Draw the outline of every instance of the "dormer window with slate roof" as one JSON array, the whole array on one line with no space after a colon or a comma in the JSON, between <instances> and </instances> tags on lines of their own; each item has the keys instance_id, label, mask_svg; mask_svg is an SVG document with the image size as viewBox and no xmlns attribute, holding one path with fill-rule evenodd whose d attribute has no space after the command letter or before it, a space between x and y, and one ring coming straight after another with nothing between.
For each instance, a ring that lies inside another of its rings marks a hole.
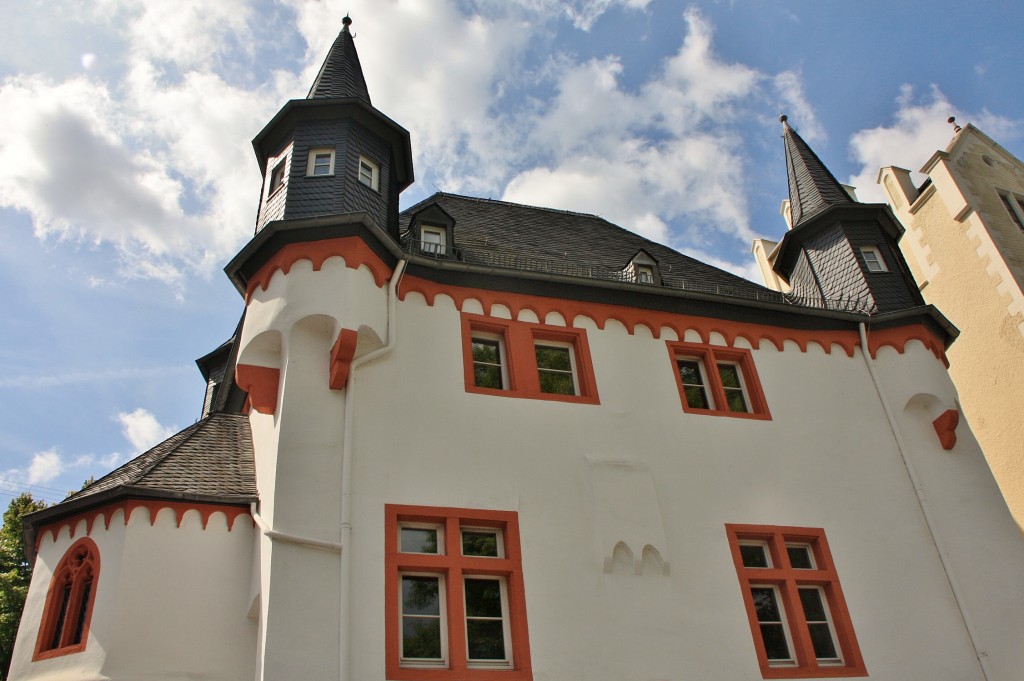
<instances>
[{"instance_id":1,"label":"dormer window with slate roof","mask_svg":"<svg viewBox=\"0 0 1024 681\"><path fill-rule=\"evenodd\" d=\"M637 253L626 267L625 272L627 280L637 284L654 285L660 285L661 281L660 275L657 263L649 254L642 250Z\"/></svg>"},{"instance_id":2,"label":"dormer window with slate roof","mask_svg":"<svg viewBox=\"0 0 1024 681\"><path fill-rule=\"evenodd\" d=\"M436 204L431 204L416 213L411 220L408 237L411 241L411 250L428 256L441 258L448 257L453 254L454 232L455 220L445 211Z\"/></svg>"},{"instance_id":3,"label":"dormer window with slate roof","mask_svg":"<svg viewBox=\"0 0 1024 681\"><path fill-rule=\"evenodd\" d=\"M271 173L268 194L273 194L279 189L284 186L284 181L286 170L286 158L282 158L274 167Z\"/></svg>"}]
</instances>

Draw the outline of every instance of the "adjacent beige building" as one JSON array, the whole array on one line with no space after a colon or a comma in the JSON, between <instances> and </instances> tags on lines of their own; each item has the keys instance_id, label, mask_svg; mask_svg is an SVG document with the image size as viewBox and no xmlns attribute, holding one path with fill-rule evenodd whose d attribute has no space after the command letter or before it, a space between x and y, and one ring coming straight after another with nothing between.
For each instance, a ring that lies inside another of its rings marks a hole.
<instances>
[{"instance_id":1,"label":"adjacent beige building","mask_svg":"<svg viewBox=\"0 0 1024 681\"><path fill-rule=\"evenodd\" d=\"M926 301L938 307L962 332L958 340L948 351L951 375L959 392L962 409L984 451L1018 525L1024 528L1024 421L1021 417L1020 399L1024 388L1024 211L1024 163L969 123L957 132L945 150L936 151L920 170L928 178L919 188L911 181L910 170L892 166L882 168L878 179L888 197L890 206L907 230L900 245Z\"/></svg>"}]
</instances>

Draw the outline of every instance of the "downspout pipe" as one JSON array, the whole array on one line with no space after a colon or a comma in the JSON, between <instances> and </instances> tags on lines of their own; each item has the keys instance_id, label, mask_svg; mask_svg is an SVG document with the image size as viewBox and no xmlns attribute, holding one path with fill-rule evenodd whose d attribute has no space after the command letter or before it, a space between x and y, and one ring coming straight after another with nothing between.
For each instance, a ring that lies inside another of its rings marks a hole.
<instances>
[{"instance_id":1,"label":"downspout pipe","mask_svg":"<svg viewBox=\"0 0 1024 681\"><path fill-rule=\"evenodd\" d=\"M268 523L262 518L258 512L256 502L250 502L250 513L254 521L261 531L263 535L272 540L279 541L336 552L340 552L342 547L341 543L322 540L289 533L280 532L272 529Z\"/></svg>"},{"instance_id":2,"label":"downspout pipe","mask_svg":"<svg viewBox=\"0 0 1024 681\"><path fill-rule=\"evenodd\" d=\"M920 481L912 461L907 453L907 448L893 410L882 388L873 359L869 349L866 324L860 321L859 328L862 355L887 419L903 464L913 487L931 539L936 550L975 654L980 666L983 678L987 681L992 678L988 665L987 654L979 643L978 635L971 617L965 607L961 589L950 564L948 554L939 534L926 497L924 488Z\"/></svg>"},{"instance_id":3,"label":"downspout pipe","mask_svg":"<svg viewBox=\"0 0 1024 681\"><path fill-rule=\"evenodd\" d=\"M350 366L345 399L341 470L341 542L339 614L339 681L349 681L351 677L351 580L352 488L352 430L357 369L391 353L397 342L396 308L398 287L408 261L403 259L398 261L389 283L387 307L387 340L383 346L361 357L355 358Z\"/></svg>"}]
</instances>

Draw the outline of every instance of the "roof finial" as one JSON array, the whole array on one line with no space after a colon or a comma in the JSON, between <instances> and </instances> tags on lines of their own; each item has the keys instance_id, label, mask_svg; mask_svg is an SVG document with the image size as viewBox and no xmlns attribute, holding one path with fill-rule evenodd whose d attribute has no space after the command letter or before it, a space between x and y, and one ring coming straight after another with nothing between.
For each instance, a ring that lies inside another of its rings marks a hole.
<instances>
[{"instance_id":1,"label":"roof finial","mask_svg":"<svg viewBox=\"0 0 1024 681\"><path fill-rule=\"evenodd\" d=\"M789 128L788 122L788 116L785 114L783 114L779 116L779 121L783 124L784 128L784 130Z\"/></svg>"},{"instance_id":2,"label":"roof finial","mask_svg":"<svg viewBox=\"0 0 1024 681\"><path fill-rule=\"evenodd\" d=\"M950 116L947 121L948 123L952 124L954 129L954 133L959 133L962 129L955 121L955 116Z\"/></svg>"},{"instance_id":3,"label":"roof finial","mask_svg":"<svg viewBox=\"0 0 1024 681\"><path fill-rule=\"evenodd\" d=\"M349 27L352 23L352 20L348 14L346 14L342 21L344 31L348 31Z\"/></svg>"}]
</instances>

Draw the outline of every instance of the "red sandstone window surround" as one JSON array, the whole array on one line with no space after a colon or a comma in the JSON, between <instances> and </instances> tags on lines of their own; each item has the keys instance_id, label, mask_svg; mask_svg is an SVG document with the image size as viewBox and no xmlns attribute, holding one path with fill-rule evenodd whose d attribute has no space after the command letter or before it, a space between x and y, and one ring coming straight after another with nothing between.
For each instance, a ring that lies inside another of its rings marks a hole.
<instances>
[{"instance_id":1,"label":"red sandstone window surround","mask_svg":"<svg viewBox=\"0 0 1024 681\"><path fill-rule=\"evenodd\" d=\"M513 512L437 507L385 505L386 576L385 585L387 678L400 681L528 681L532 680L517 514Z\"/></svg>"},{"instance_id":2,"label":"red sandstone window surround","mask_svg":"<svg viewBox=\"0 0 1024 681\"><path fill-rule=\"evenodd\" d=\"M667 342L684 412L754 419L770 420L771 416L762 390L750 351L745 349L679 342Z\"/></svg>"},{"instance_id":3,"label":"red sandstone window surround","mask_svg":"<svg viewBox=\"0 0 1024 681\"><path fill-rule=\"evenodd\" d=\"M823 529L790 527L727 524L726 529L763 678L773 679L868 676Z\"/></svg>"},{"instance_id":4,"label":"red sandstone window surround","mask_svg":"<svg viewBox=\"0 0 1024 681\"><path fill-rule=\"evenodd\" d=\"M585 329L529 323L471 314L462 314L463 346L466 391L491 395L595 404L600 403Z\"/></svg>"},{"instance_id":5,"label":"red sandstone window surround","mask_svg":"<svg viewBox=\"0 0 1024 681\"><path fill-rule=\"evenodd\" d=\"M94 604L100 565L98 548L90 538L82 538L72 545L59 562L51 580L45 603L33 661L79 652L85 649Z\"/></svg>"}]
</instances>

